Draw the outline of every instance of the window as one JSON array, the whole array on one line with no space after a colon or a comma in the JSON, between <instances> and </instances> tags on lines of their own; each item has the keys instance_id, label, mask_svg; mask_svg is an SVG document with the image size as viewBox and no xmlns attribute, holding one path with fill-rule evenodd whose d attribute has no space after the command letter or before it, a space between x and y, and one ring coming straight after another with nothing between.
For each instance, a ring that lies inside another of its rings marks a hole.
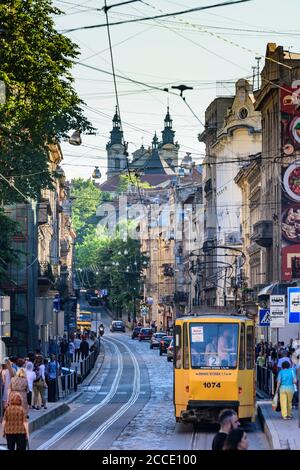
<instances>
[{"instance_id":1,"label":"window","mask_svg":"<svg viewBox=\"0 0 300 470\"><path fill-rule=\"evenodd\" d=\"M174 335L175 340L174 349L174 365L176 369L181 369L182 367L182 354L181 335L181 326L175 326Z\"/></svg>"},{"instance_id":2,"label":"window","mask_svg":"<svg viewBox=\"0 0 300 470\"><path fill-rule=\"evenodd\" d=\"M230 323L190 323L190 334L191 362L192 368L207 368L211 369L215 368L219 369L226 368L236 368L237 364L238 334L238 324Z\"/></svg>"},{"instance_id":3,"label":"window","mask_svg":"<svg viewBox=\"0 0 300 470\"><path fill-rule=\"evenodd\" d=\"M121 159L117 158L115 160L115 169L120 169L120 160Z\"/></svg>"},{"instance_id":4,"label":"window","mask_svg":"<svg viewBox=\"0 0 300 470\"><path fill-rule=\"evenodd\" d=\"M253 326L247 326L247 334L246 338L247 342L246 351L246 365L247 369L254 369L254 335Z\"/></svg>"},{"instance_id":5,"label":"window","mask_svg":"<svg viewBox=\"0 0 300 470\"><path fill-rule=\"evenodd\" d=\"M183 328L183 365L184 369L189 369L189 355L188 336L187 323L184 323Z\"/></svg>"},{"instance_id":6,"label":"window","mask_svg":"<svg viewBox=\"0 0 300 470\"><path fill-rule=\"evenodd\" d=\"M239 362L239 369L243 370L244 368L245 370L245 324L243 323L241 324L240 343Z\"/></svg>"}]
</instances>

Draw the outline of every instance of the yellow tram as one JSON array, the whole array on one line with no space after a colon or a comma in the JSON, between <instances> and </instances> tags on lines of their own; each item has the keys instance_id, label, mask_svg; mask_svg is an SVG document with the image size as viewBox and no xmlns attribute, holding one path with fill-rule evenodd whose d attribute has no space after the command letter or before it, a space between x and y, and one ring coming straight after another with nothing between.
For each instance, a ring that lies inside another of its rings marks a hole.
<instances>
[{"instance_id":1,"label":"yellow tram","mask_svg":"<svg viewBox=\"0 0 300 470\"><path fill-rule=\"evenodd\" d=\"M174 402L176 421L197 423L206 422L217 422L217 418L220 411L225 408L231 408L236 410L240 419L255 421L255 388L254 321L246 317L218 314L201 314L201 315L178 318L175 322L174 329Z\"/></svg>"}]
</instances>

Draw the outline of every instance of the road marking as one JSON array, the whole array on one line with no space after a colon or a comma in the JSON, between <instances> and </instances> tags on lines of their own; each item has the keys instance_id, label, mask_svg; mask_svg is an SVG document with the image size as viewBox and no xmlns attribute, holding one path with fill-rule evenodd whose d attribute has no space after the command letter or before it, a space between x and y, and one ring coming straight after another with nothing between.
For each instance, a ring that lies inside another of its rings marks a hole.
<instances>
[{"instance_id":1,"label":"road marking","mask_svg":"<svg viewBox=\"0 0 300 470\"><path fill-rule=\"evenodd\" d=\"M101 436L106 432L108 428L120 418L137 400L139 396L140 390L140 368L137 360L135 356L124 342L115 339L113 340L125 347L131 357L134 367L134 373L133 390L130 399L113 415L93 432L93 434L78 447L77 450L87 450L94 445Z\"/></svg>"},{"instance_id":2,"label":"road marking","mask_svg":"<svg viewBox=\"0 0 300 470\"><path fill-rule=\"evenodd\" d=\"M122 375L123 369L123 363L122 356L119 349L113 342L108 340L104 340L104 342L107 342L113 346L114 350L113 354L116 354L117 360L117 372L114 380L110 390L107 395L103 400L81 416L65 427L57 433L50 439L40 446L37 450L47 450L68 433L83 422L89 418L108 403L116 393Z\"/></svg>"}]
</instances>

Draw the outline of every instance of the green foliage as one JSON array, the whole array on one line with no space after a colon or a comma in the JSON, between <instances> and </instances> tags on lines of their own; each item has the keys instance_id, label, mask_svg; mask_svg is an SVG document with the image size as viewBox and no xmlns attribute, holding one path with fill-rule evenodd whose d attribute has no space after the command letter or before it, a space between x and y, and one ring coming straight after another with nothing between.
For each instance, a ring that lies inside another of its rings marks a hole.
<instances>
[{"instance_id":1,"label":"green foliage","mask_svg":"<svg viewBox=\"0 0 300 470\"><path fill-rule=\"evenodd\" d=\"M114 306L133 308L133 299L139 297L140 293L142 272L148 259L141 254L140 245L140 241L128 238L125 242L117 233L115 237L111 237L104 231L101 235L97 234L89 234L78 248L77 255L78 266L86 273L85 279L88 278L88 282L92 287L99 288L105 288L109 290L110 303Z\"/></svg>"},{"instance_id":2,"label":"green foliage","mask_svg":"<svg viewBox=\"0 0 300 470\"><path fill-rule=\"evenodd\" d=\"M51 175L48 169L48 144L56 143L65 138L72 129L92 130L92 126L84 116L82 110L83 103L79 98L73 87L71 69L78 54L78 48L72 41L55 30L53 16L61 14L59 10L52 6L51 0L8 0L0 3L1 28L5 31L0 36L0 78L6 85L6 102L0 106L0 164L1 172L6 178L14 177L15 184L26 196L37 199L42 188L51 187ZM17 202L23 199L14 189L2 180L0 180L0 200L5 203Z\"/></svg>"},{"instance_id":3,"label":"green foliage","mask_svg":"<svg viewBox=\"0 0 300 470\"><path fill-rule=\"evenodd\" d=\"M0 235L0 282L7 278L7 264L13 262L17 262L18 258L18 252L13 248L11 238L17 231L18 227L17 223L12 220L4 214L4 210L0 209L0 228L1 226Z\"/></svg>"},{"instance_id":4,"label":"green foliage","mask_svg":"<svg viewBox=\"0 0 300 470\"><path fill-rule=\"evenodd\" d=\"M71 196L75 197L73 205L72 216L73 225L77 235L76 242L79 246L83 241L86 236L95 234L96 226L92 220L96 215L96 210L100 203L102 202L104 195L99 188L95 187L92 181L80 178L72 180L72 191Z\"/></svg>"},{"instance_id":5,"label":"green foliage","mask_svg":"<svg viewBox=\"0 0 300 470\"><path fill-rule=\"evenodd\" d=\"M137 188L149 189L152 186L147 182L141 182L139 175L131 173L130 176L127 174L120 174L119 182L117 190L118 195L119 194L127 191L130 186L133 186Z\"/></svg>"}]
</instances>

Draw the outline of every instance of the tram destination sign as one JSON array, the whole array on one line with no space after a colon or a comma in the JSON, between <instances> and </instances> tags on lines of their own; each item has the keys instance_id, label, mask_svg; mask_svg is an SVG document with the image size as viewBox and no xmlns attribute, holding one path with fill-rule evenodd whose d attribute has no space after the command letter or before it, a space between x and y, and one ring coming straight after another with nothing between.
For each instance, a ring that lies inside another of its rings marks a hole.
<instances>
[{"instance_id":1,"label":"tram destination sign","mask_svg":"<svg viewBox=\"0 0 300 470\"><path fill-rule=\"evenodd\" d=\"M288 288L288 315L289 323L300 323L300 287L292 287Z\"/></svg>"}]
</instances>

